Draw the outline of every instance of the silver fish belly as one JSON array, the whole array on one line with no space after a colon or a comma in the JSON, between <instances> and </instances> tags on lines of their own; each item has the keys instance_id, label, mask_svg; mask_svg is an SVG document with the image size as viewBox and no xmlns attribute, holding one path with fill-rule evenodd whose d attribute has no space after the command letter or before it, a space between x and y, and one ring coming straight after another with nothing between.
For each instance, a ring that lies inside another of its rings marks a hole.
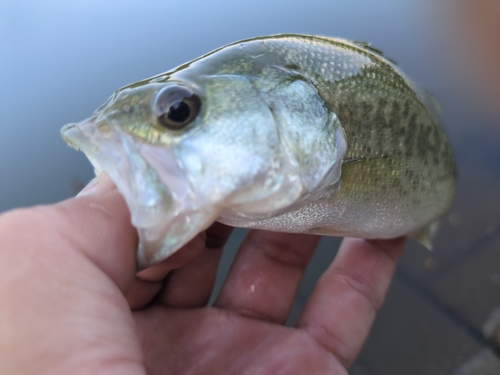
<instances>
[{"instance_id":1,"label":"silver fish belly","mask_svg":"<svg viewBox=\"0 0 500 375\"><path fill-rule=\"evenodd\" d=\"M137 255L139 267L144 268L163 260L216 220L230 225L268 230L370 238L390 238L417 233L436 221L449 208L455 192L456 174L452 152L439 118L439 110L435 99L413 84L393 63L367 44L331 38L302 35L276 35L235 42L170 71L120 89L86 121L64 126L62 136L69 144L84 151L97 170L106 170L125 198L140 236L140 247Z\"/></svg>"}]
</instances>

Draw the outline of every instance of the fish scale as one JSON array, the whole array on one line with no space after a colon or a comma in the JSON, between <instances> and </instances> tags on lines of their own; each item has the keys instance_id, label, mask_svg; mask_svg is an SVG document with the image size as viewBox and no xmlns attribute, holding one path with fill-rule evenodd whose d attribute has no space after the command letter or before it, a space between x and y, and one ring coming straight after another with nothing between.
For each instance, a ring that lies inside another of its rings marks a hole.
<instances>
[{"instance_id":1,"label":"fish scale","mask_svg":"<svg viewBox=\"0 0 500 375\"><path fill-rule=\"evenodd\" d=\"M86 121L66 126L61 132L67 142L83 150L98 169L105 169L115 181L131 209L132 222L138 227L141 244L138 253L139 268L145 268L167 257L216 220L230 225L267 230L374 238L388 238L425 232L449 207L455 193L456 171L451 148L439 118L439 108L435 99L417 86L378 50L364 43L324 37L285 34L248 39L225 46L172 70L120 89ZM159 196L159 191L167 204L151 207L151 197ZM130 165L146 165L143 171ZM184 110L170 117L179 107ZM122 139L131 147L124 147Z\"/></svg>"}]
</instances>

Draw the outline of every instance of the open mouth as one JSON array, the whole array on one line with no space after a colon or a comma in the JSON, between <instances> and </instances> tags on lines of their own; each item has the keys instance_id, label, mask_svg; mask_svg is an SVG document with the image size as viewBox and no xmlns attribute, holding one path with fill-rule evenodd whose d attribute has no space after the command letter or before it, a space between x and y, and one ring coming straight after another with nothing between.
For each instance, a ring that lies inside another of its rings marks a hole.
<instances>
[{"instance_id":1,"label":"open mouth","mask_svg":"<svg viewBox=\"0 0 500 375\"><path fill-rule=\"evenodd\" d=\"M138 229L140 240L137 256L138 269L144 269L166 258L185 244L215 220L216 213L200 210L193 193L171 153L161 147L142 143L112 124L99 124L102 129L95 123L95 119L91 118L81 122L67 125L60 131L63 139L71 146L83 151L92 163L97 172L106 171L125 199L129 208L133 225Z\"/></svg>"}]
</instances>

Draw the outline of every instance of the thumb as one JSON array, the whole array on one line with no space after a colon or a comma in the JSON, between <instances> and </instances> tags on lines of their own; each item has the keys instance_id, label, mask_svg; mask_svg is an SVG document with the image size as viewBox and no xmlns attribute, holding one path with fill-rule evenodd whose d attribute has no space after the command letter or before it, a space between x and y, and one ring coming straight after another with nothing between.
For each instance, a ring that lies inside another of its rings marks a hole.
<instances>
[{"instance_id":1,"label":"thumb","mask_svg":"<svg viewBox=\"0 0 500 375\"><path fill-rule=\"evenodd\" d=\"M51 268L64 267L79 267L78 263L61 261L68 258L82 261L81 254L109 277L120 289L125 294L132 285L136 271L135 256L137 245L137 233L130 221L130 216L126 203L106 173L101 173L76 197L56 204L15 210L0 215L0 243L4 249L18 249L10 252L3 252L3 256L11 255L2 263L14 265L27 264L27 259L54 262ZM76 251L80 256L74 256Z\"/></svg>"},{"instance_id":2,"label":"thumb","mask_svg":"<svg viewBox=\"0 0 500 375\"><path fill-rule=\"evenodd\" d=\"M131 286L136 272L136 254L138 239L136 230L131 224L129 211L124 199L106 173L99 173L75 198L64 201L52 206L56 213L56 221L63 220L68 241L72 242L73 246L85 255L106 274L110 277L123 293L127 292Z\"/></svg>"}]
</instances>

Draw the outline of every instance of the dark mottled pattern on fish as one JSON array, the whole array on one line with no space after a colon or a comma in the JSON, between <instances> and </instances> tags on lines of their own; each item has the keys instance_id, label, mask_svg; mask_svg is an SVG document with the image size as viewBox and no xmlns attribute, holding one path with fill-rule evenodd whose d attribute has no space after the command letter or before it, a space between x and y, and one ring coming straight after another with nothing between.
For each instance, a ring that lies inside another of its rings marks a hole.
<instances>
[{"instance_id":1,"label":"dark mottled pattern on fish","mask_svg":"<svg viewBox=\"0 0 500 375\"><path fill-rule=\"evenodd\" d=\"M433 97L406 79L393 63L364 45L329 38L289 35L270 38L254 39L245 48L250 52L254 48L261 52L255 60L265 61L267 53L276 65L294 71L312 82L331 111L337 114L347 135L348 149L344 157L346 163L342 169L342 189L332 197L332 204L342 204L341 210L346 217L363 206L363 211L372 212L385 209L412 212L416 222L429 212L428 217L435 217L435 213L444 211L453 198L456 181L456 170L450 145L440 122L438 105ZM228 71L238 70L234 61L227 64ZM381 221L379 216L373 220Z\"/></svg>"}]
</instances>

